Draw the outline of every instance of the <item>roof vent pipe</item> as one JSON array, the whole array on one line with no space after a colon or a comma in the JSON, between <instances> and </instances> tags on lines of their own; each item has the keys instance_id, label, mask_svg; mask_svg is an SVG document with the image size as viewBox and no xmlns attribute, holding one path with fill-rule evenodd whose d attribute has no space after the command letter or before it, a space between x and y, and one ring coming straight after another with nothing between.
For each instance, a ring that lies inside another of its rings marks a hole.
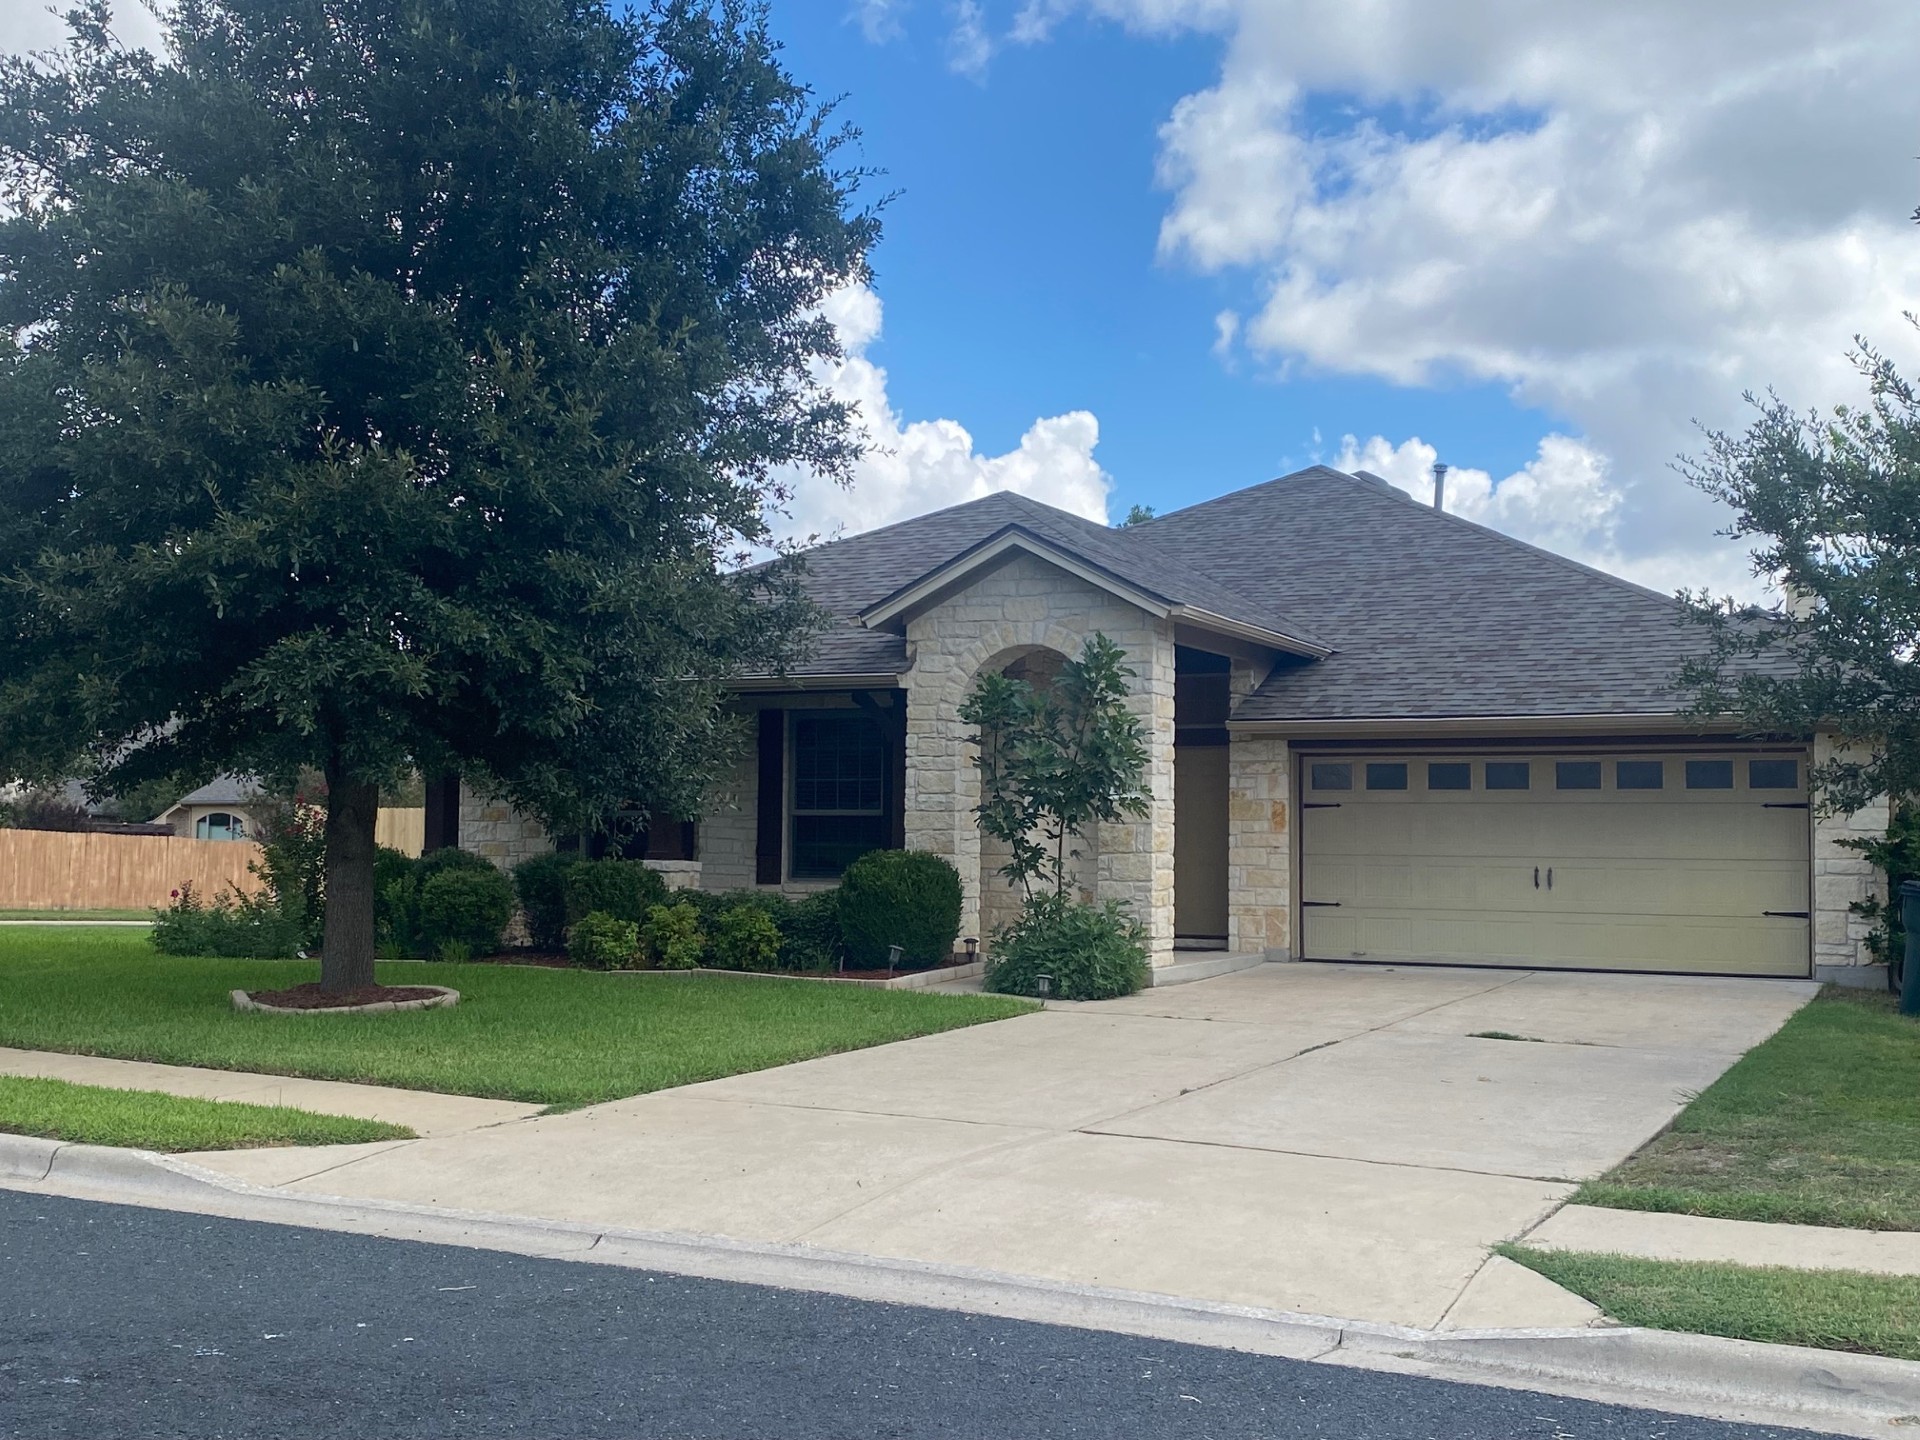
<instances>
[{"instance_id":1,"label":"roof vent pipe","mask_svg":"<svg viewBox=\"0 0 1920 1440\"><path fill-rule=\"evenodd\" d=\"M1433 482L1433 508L1437 511L1445 511L1445 481L1449 466L1443 462L1437 462L1432 466Z\"/></svg>"}]
</instances>

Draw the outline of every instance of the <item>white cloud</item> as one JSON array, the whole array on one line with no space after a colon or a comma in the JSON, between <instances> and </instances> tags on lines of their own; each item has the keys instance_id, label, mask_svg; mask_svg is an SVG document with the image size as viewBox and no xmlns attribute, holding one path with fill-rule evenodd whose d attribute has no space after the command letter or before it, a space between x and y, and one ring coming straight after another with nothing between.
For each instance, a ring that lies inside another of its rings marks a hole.
<instances>
[{"instance_id":1,"label":"white cloud","mask_svg":"<svg viewBox=\"0 0 1920 1440\"><path fill-rule=\"evenodd\" d=\"M1607 563L1673 586L1726 571L1712 531L1726 519L1671 470L1674 455L1701 447L1694 425L1744 426L1741 392L1775 387L1799 405L1824 404L1859 393L1843 352L1862 330L1910 365L1920 352L1899 314L1920 299L1920 241L1908 217L1920 188L1912 157L1908 65L1920 41L1920 11L1907 0L1864 0L1846 7L1736 0L1619 0L1607 5L1543 5L1534 0L1374 0L1355 6L1308 0L1030 0L1020 33L1034 38L1074 9L1145 31L1220 30L1227 36L1217 83L1176 103L1161 132L1160 180L1171 196L1160 245L1169 262L1254 276L1261 298L1239 327L1238 348L1280 369L1368 375L1406 386L1491 381L1586 438L1549 435L1528 475L1561 443L1581 443L1613 494ZM1520 525L1527 507L1517 501L1491 523Z\"/></svg>"},{"instance_id":2,"label":"white cloud","mask_svg":"<svg viewBox=\"0 0 1920 1440\"><path fill-rule=\"evenodd\" d=\"M1013 450L997 455L978 454L970 433L954 419L906 420L894 408L887 394L887 372L865 356L880 335L883 321L882 301L868 286L852 286L830 297L824 309L839 331L846 357L821 375L836 395L857 405L872 448L858 466L850 489L810 476L798 477L788 516L779 519L779 533L795 538L856 533L1002 490L1013 491L1105 524L1111 479L1092 456L1100 435L1097 418L1086 410L1036 419Z\"/></svg>"},{"instance_id":3,"label":"white cloud","mask_svg":"<svg viewBox=\"0 0 1920 1440\"><path fill-rule=\"evenodd\" d=\"M901 13L905 8L904 0L852 0L847 12L847 19L858 26L868 43L884 44L899 37L903 33Z\"/></svg>"},{"instance_id":4,"label":"white cloud","mask_svg":"<svg viewBox=\"0 0 1920 1440\"><path fill-rule=\"evenodd\" d=\"M956 0L952 7L953 23L947 42L948 66L954 72L975 80L983 79L993 52L993 43L987 29L986 19L978 0Z\"/></svg>"},{"instance_id":5,"label":"white cloud","mask_svg":"<svg viewBox=\"0 0 1920 1440\"><path fill-rule=\"evenodd\" d=\"M37 3L33 0L11 0L0 8L0 53L36 52L62 48L70 34L64 16L70 4ZM113 7L113 31L128 48L158 49L161 32L151 13L137 0L119 0Z\"/></svg>"}]
</instances>

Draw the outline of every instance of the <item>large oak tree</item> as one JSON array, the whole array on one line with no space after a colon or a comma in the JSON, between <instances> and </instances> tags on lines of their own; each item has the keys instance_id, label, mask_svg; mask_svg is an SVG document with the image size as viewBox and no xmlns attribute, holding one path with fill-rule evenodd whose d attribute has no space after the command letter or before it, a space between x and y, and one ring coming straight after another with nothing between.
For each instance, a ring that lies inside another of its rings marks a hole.
<instances>
[{"instance_id":1,"label":"large oak tree","mask_svg":"<svg viewBox=\"0 0 1920 1440\"><path fill-rule=\"evenodd\" d=\"M790 473L844 475L860 444L854 418L813 379L837 343L818 306L831 289L862 278L875 231L822 112L781 66L756 6L667 0L633 17L592 0L187 0L164 12L164 54L122 49L101 0L75 13L65 51L0 63L0 511L0 771L46 776L89 757L109 788L178 773L324 771L328 785L324 985L371 983L373 830L378 787L410 771L461 770L554 826L591 825L617 802L689 814L732 741L722 684L730 673L785 664L812 622L787 570L735 567Z\"/></svg>"}]
</instances>

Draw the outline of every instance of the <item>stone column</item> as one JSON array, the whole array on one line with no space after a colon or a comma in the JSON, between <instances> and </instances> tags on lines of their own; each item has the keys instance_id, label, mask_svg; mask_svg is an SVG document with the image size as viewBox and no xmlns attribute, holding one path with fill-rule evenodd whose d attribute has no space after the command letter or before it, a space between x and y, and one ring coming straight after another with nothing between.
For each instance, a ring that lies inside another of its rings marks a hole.
<instances>
[{"instance_id":1,"label":"stone column","mask_svg":"<svg viewBox=\"0 0 1920 1440\"><path fill-rule=\"evenodd\" d=\"M1229 951L1233 953L1265 952L1270 960L1290 957L1291 845L1291 796L1292 756L1285 737L1235 732L1231 737L1228 816Z\"/></svg>"},{"instance_id":2,"label":"stone column","mask_svg":"<svg viewBox=\"0 0 1920 1440\"><path fill-rule=\"evenodd\" d=\"M1865 942L1873 926L1850 909L1854 902L1885 895L1885 877L1857 850L1839 845L1840 840L1883 836L1889 822L1889 806L1884 799L1846 817L1815 815L1812 844L1813 871L1812 890L1813 959L1816 966L1856 966L1871 963L1873 958ZM1815 764L1824 763L1841 751L1829 734L1816 735L1813 752Z\"/></svg>"}]
</instances>

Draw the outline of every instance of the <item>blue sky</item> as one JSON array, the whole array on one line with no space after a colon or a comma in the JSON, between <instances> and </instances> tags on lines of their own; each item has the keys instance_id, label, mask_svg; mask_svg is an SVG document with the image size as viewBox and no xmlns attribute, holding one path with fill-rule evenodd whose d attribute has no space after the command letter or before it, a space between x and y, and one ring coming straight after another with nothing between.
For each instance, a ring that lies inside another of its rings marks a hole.
<instances>
[{"instance_id":1,"label":"blue sky","mask_svg":"<svg viewBox=\"0 0 1920 1440\"><path fill-rule=\"evenodd\" d=\"M869 354L889 370L891 399L907 417L953 416L987 453L1008 451L1037 416L1084 408L1100 418L1097 460L1111 476L1113 515L1138 502L1165 511L1334 456L1342 434L1371 435L1387 424L1435 443L1447 459L1504 474L1526 463L1551 420L1513 404L1502 385L1460 383L1414 388L1298 367L1283 379L1275 364L1216 356L1214 315L1258 304L1257 277L1201 274L1155 254L1168 194L1155 181L1159 129L1176 102L1213 82L1224 46L1215 34L1146 38L1105 23L1074 19L1050 43L1006 50L980 79L950 69L945 18L935 5L901 16L898 37L877 45L839 4L786 2L772 12L791 69L823 96L845 96L840 114L862 130L861 159L887 173L873 188L895 190L874 264L886 329Z\"/></svg>"}]
</instances>

